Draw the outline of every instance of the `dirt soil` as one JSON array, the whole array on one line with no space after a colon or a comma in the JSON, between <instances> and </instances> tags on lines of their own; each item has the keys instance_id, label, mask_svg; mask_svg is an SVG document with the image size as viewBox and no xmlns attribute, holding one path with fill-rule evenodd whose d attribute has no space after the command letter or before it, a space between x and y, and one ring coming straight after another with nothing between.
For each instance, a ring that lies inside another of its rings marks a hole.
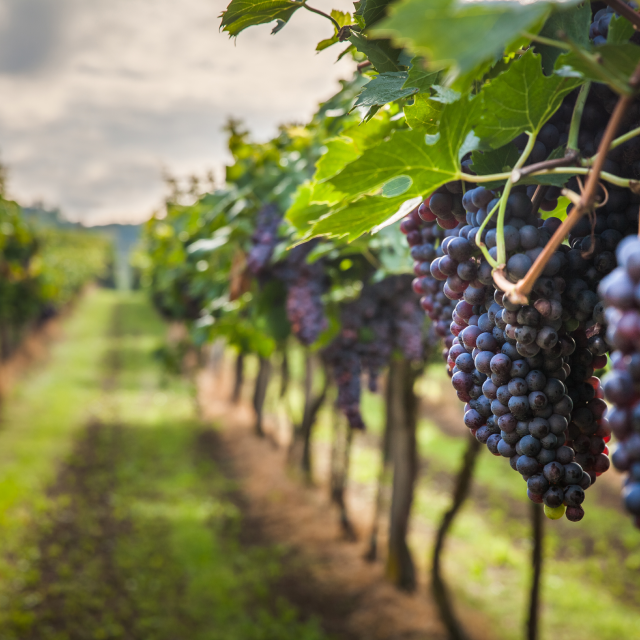
<instances>
[{"instance_id":1,"label":"dirt soil","mask_svg":"<svg viewBox=\"0 0 640 640\"><path fill-rule=\"evenodd\" d=\"M319 462L316 471L316 486L306 486L286 467L286 448L280 444L282 427L273 417L266 421L267 439L254 436L252 407L246 399L237 405L230 404L232 375L230 367L223 367L217 375L206 369L199 376L199 398L203 417L219 425L220 430L215 439L216 458L225 462L227 472L238 481L247 540L283 544L291 550L284 578L280 584L281 593L306 613L318 616L327 631L341 638L368 640L443 640L447 638L423 575L417 592L413 594L402 593L384 579L384 562L369 563L364 560L373 511L373 491L349 490L347 499L349 511L358 536L358 542L348 542L341 534L337 512L329 503L328 464ZM477 611L459 611L460 616L467 629L473 629L473 640L484 640L492 637L490 622ZM384 550L385 538L379 541L380 548Z\"/></svg>"}]
</instances>

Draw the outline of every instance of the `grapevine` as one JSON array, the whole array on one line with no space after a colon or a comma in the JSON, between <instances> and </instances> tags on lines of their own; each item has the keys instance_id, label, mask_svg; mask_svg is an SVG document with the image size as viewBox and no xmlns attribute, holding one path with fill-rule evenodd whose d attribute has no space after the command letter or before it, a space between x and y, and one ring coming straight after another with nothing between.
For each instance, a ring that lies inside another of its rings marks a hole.
<instances>
[{"instance_id":1,"label":"grapevine","mask_svg":"<svg viewBox=\"0 0 640 640\"><path fill-rule=\"evenodd\" d=\"M436 598L451 637L465 637L450 604L440 569L440 557L449 528L468 493L480 444L522 478L521 491L531 502L536 540L528 634L536 637L542 549L541 509L549 518L589 526L589 490L612 465L627 475L622 493L625 506L640 528L640 433L637 414L640 401L638 222L640 200L640 16L637 5L617 0L604 2L464 3L409 0L388 3L356 2L353 15L335 10L329 14L294 0L232 0L222 17L221 28L234 38L249 27L276 21L274 32L285 38L287 23L301 7L313 13L332 30L317 48L339 47L355 61L355 76L302 127L283 127L276 138L260 146L231 124L229 148L234 157L224 189L204 196L189 212L178 208L147 226L148 250L174 250L175 240L163 240L162 225L190 229L179 247L182 257L170 276L152 270L148 277L160 307L175 308L193 323L193 334L200 343L221 336L240 352L285 359L290 335L306 349L304 437L328 394L353 429L365 429L362 384L377 392L386 371L387 403L392 405L394 367L402 360L407 384L398 441L407 447L404 494L397 498L405 514L390 538L401 532L394 562L403 554L415 473L414 379L438 344L451 384L463 406L470 442L451 507L440 527L432 572ZM397 483L402 481L403 460L390 454L389 431L380 478L392 459ZM395 583L406 589L415 585L412 563ZM376 523L370 556L375 557Z\"/></svg>"}]
</instances>

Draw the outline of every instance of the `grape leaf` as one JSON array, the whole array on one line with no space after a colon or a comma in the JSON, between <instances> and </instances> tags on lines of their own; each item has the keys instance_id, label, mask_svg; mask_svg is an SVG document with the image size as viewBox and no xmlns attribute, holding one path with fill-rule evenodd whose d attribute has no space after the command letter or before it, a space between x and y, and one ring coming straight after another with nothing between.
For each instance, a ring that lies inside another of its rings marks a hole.
<instances>
[{"instance_id":1,"label":"grape leaf","mask_svg":"<svg viewBox=\"0 0 640 640\"><path fill-rule=\"evenodd\" d=\"M416 88L402 88L409 74L404 71L390 72L383 73L373 78L364 87L357 99L353 108L362 107L382 106L390 102L415 94L419 90ZM371 117L364 117L367 122Z\"/></svg>"},{"instance_id":2,"label":"grape leaf","mask_svg":"<svg viewBox=\"0 0 640 640\"><path fill-rule=\"evenodd\" d=\"M346 26L351 24L351 15L347 12L343 12L335 9L332 10L330 15L334 18L340 27ZM334 35L330 38L320 41L316 47L316 51L321 51L338 42L339 41L338 32L334 24Z\"/></svg>"},{"instance_id":3,"label":"grape leaf","mask_svg":"<svg viewBox=\"0 0 640 640\"><path fill-rule=\"evenodd\" d=\"M483 142L495 149L503 146L525 131L536 134L549 117L557 110L565 96L581 83L579 78L543 75L540 56L528 50L521 58L513 63L508 70L493 80L483 91L483 113L475 132Z\"/></svg>"},{"instance_id":4,"label":"grape leaf","mask_svg":"<svg viewBox=\"0 0 640 640\"><path fill-rule=\"evenodd\" d=\"M428 92L431 87L439 81L441 75L439 71L430 71L425 68L423 59L419 57L414 57L411 61L411 66L408 72L408 76L403 88L417 88L421 92Z\"/></svg>"},{"instance_id":5,"label":"grape leaf","mask_svg":"<svg viewBox=\"0 0 640 640\"><path fill-rule=\"evenodd\" d=\"M340 137L331 139L326 142L327 151L321 156L316 165L317 170L314 179L320 181L334 176L348 164L358 158L368 148L380 143L389 133L391 124L387 115L382 115L359 126L351 127L344 130Z\"/></svg>"},{"instance_id":6,"label":"grape leaf","mask_svg":"<svg viewBox=\"0 0 640 640\"><path fill-rule=\"evenodd\" d=\"M635 30L630 21L621 16L617 16L614 14L611 19L608 30L607 43L614 44L619 44L627 42L635 34Z\"/></svg>"},{"instance_id":7,"label":"grape leaf","mask_svg":"<svg viewBox=\"0 0 640 640\"><path fill-rule=\"evenodd\" d=\"M286 213L285 218L299 231L306 233L309 229L309 225L323 216L329 211L329 206L325 204L315 204L311 202L312 190L312 185L308 182L299 186L292 203L290 207Z\"/></svg>"},{"instance_id":8,"label":"grape leaf","mask_svg":"<svg viewBox=\"0 0 640 640\"><path fill-rule=\"evenodd\" d=\"M412 129L419 130L426 134L433 134L437 132L442 110L444 105L440 102L433 100L426 94L417 94L412 105L405 105L404 112L407 124Z\"/></svg>"},{"instance_id":9,"label":"grape leaf","mask_svg":"<svg viewBox=\"0 0 640 640\"><path fill-rule=\"evenodd\" d=\"M536 31L551 9L551 3L541 1L523 5L517 2L477 2L460 3L455 0L404 0L393 5L389 11L389 16L371 31L374 36L392 38L396 45L405 47L427 59L432 70L452 66L457 72L466 73L486 61L499 58L507 46L518 37L519 32L528 30Z\"/></svg>"},{"instance_id":10,"label":"grape leaf","mask_svg":"<svg viewBox=\"0 0 640 640\"><path fill-rule=\"evenodd\" d=\"M495 150L487 151L483 152L478 150L473 151L471 155L472 163L471 169L478 175L486 175L507 172L511 170L516 163L521 154L512 142ZM497 181L489 183L481 183L487 188L491 189L502 185L505 181Z\"/></svg>"},{"instance_id":11,"label":"grape leaf","mask_svg":"<svg viewBox=\"0 0 640 640\"><path fill-rule=\"evenodd\" d=\"M280 22L287 23L295 11L302 7L302 3L289 0L232 0L225 11L221 15L221 26L231 37L236 36L246 28L279 20L277 29L281 28Z\"/></svg>"},{"instance_id":12,"label":"grape leaf","mask_svg":"<svg viewBox=\"0 0 640 640\"><path fill-rule=\"evenodd\" d=\"M356 159L361 155L355 148L352 141L341 138L334 138L326 142L327 152L322 155L316 164L317 169L314 177L317 180L322 180L334 176L348 164Z\"/></svg>"},{"instance_id":13,"label":"grape leaf","mask_svg":"<svg viewBox=\"0 0 640 640\"><path fill-rule=\"evenodd\" d=\"M362 17L365 26L369 27L386 15L387 6L390 4L391 0L361 0L353 4L358 8L354 15Z\"/></svg>"},{"instance_id":14,"label":"grape leaf","mask_svg":"<svg viewBox=\"0 0 640 640\"><path fill-rule=\"evenodd\" d=\"M310 202L314 204L327 204L332 206L340 203L343 198L341 193L337 191L329 182L316 182L318 181L312 183L311 187Z\"/></svg>"},{"instance_id":15,"label":"grape leaf","mask_svg":"<svg viewBox=\"0 0 640 640\"><path fill-rule=\"evenodd\" d=\"M412 185L412 180L409 176L398 176L389 181L383 186L382 193L384 197L390 198L405 194L409 190Z\"/></svg>"},{"instance_id":16,"label":"grape leaf","mask_svg":"<svg viewBox=\"0 0 640 640\"><path fill-rule=\"evenodd\" d=\"M329 181L336 189L344 194L346 199L353 200L359 196L377 189L397 176L404 175L410 177L413 183L405 195L410 196L424 195L431 192L437 187L458 177L461 171L459 152L479 115L482 100L465 98L444 107L438 136L431 145L426 144L424 132L417 130L400 130L395 132L390 139L364 152L361 157L348 165Z\"/></svg>"},{"instance_id":17,"label":"grape leaf","mask_svg":"<svg viewBox=\"0 0 640 640\"><path fill-rule=\"evenodd\" d=\"M308 237L326 236L336 238L344 238L350 242L389 219L403 204L408 199L406 194L389 198L381 196L366 196L342 208L332 211L314 224Z\"/></svg>"},{"instance_id":18,"label":"grape leaf","mask_svg":"<svg viewBox=\"0 0 640 640\"><path fill-rule=\"evenodd\" d=\"M360 52L367 56L368 59L378 73L382 73L390 71L401 71L398 59L400 51L392 47L389 41L381 40L370 40L361 34L353 32L349 40L356 48Z\"/></svg>"},{"instance_id":19,"label":"grape leaf","mask_svg":"<svg viewBox=\"0 0 640 640\"><path fill-rule=\"evenodd\" d=\"M574 44L587 49L590 43L589 38L589 29L591 21L591 8L590 3L584 2L565 11L552 13L545 23L539 34L544 37L558 40L560 36L570 39ZM535 50L542 55L542 66L545 74L550 75L553 71L555 62L562 51L557 47L536 43Z\"/></svg>"},{"instance_id":20,"label":"grape leaf","mask_svg":"<svg viewBox=\"0 0 640 640\"><path fill-rule=\"evenodd\" d=\"M600 82L606 82L616 91L620 93L631 93L628 84L631 76L640 60L640 47L630 43L611 44L607 43L594 48L592 53L586 52L580 54L574 51L561 55L556 62L556 74L568 77L577 73L582 77Z\"/></svg>"},{"instance_id":21,"label":"grape leaf","mask_svg":"<svg viewBox=\"0 0 640 640\"><path fill-rule=\"evenodd\" d=\"M353 126L342 131L342 136L350 138L353 142L357 150L361 153L365 150L378 144L390 134L393 125L387 113L383 112L373 119L364 124Z\"/></svg>"}]
</instances>

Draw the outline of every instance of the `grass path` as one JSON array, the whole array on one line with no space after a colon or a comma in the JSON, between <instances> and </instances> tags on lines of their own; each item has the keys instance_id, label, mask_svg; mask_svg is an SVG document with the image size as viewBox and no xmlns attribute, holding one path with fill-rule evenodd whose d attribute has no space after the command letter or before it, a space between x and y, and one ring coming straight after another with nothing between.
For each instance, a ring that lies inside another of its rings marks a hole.
<instances>
[{"instance_id":1,"label":"grass path","mask_svg":"<svg viewBox=\"0 0 640 640\"><path fill-rule=\"evenodd\" d=\"M194 419L192 392L184 381L165 379L153 354L161 343L165 328L141 296L99 290L84 300L66 327L66 339L56 346L50 360L23 383L8 404L0 433L0 541L3 550L0 568L0 639L5 640L105 640L118 638L148 640L322 640L326 637L315 620L301 620L293 606L275 596L271 586L280 575L282 550L272 547L242 547L238 541L242 525L229 482L220 472L210 452L216 438Z\"/></svg>"}]
</instances>

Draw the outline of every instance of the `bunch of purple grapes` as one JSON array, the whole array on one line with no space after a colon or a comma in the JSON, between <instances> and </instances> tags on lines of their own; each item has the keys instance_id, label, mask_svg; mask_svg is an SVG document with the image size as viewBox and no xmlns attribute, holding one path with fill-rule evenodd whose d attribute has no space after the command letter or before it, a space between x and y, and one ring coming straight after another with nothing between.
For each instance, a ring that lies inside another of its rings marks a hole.
<instances>
[{"instance_id":1,"label":"bunch of purple grapes","mask_svg":"<svg viewBox=\"0 0 640 640\"><path fill-rule=\"evenodd\" d=\"M416 276L412 283L413 292L421 296L420 301L423 310L432 322L432 331L435 335L444 340L445 346L444 354L445 360L451 343L452 337L449 330L454 304L444 293L443 285L431 275L431 264L443 254L441 245L446 233L451 233L432 220L426 222L422 216L426 213L424 204L414 210L401 222L400 227L410 247L411 255L414 260L413 270Z\"/></svg>"},{"instance_id":2,"label":"bunch of purple grapes","mask_svg":"<svg viewBox=\"0 0 640 640\"><path fill-rule=\"evenodd\" d=\"M466 223L444 239L429 266L430 276L441 285L443 294L455 303L450 328L452 338L447 363L459 399L466 403L465 423L480 442L486 443L492 454L509 458L512 467L526 479L529 499L547 505L553 518L564 512L570 521L582 520L584 492L607 467L606 445L609 435L599 381L594 376L594 365L600 368L606 361L606 349L593 321L598 299L593 290L599 278L594 277L588 286L570 284L592 268L593 256L586 265L574 265L566 245L554 253L534 287L529 305L514 305L494 286L490 265L478 249L478 229L498 203L495 194L481 186L467 191L461 199L466 210ZM559 225L558 219L540 221L524 188L517 188L506 200L504 237L507 254L507 276L514 282L524 277ZM480 238L493 258L497 259L497 233L494 220L489 220ZM418 238L409 234L420 229L413 213L404 224L410 244ZM592 333L589 339L585 327Z\"/></svg>"},{"instance_id":3,"label":"bunch of purple grapes","mask_svg":"<svg viewBox=\"0 0 640 640\"><path fill-rule=\"evenodd\" d=\"M313 344L328 326L322 297L329 287L323 260L308 262L309 254L316 245L317 241L311 241L295 247L288 252L284 260L276 264L272 270L274 276L284 282L287 288L286 310L292 331L302 344L307 346Z\"/></svg>"},{"instance_id":4,"label":"bunch of purple grapes","mask_svg":"<svg viewBox=\"0 0 640 640\"><path fill-rule=\"evenodd\" d=\"M250 272L254 275L258 275L266 268L270 261L274 250L278 242L278 230L283 218L282 214L277 206L273 204L267 204L260 209L257 216L255 229L252 235L252 246L247 257L247 266Z\"/></svg>"},{"instance_id":5,"label":"bunch of purple grapes","mask_svg":"<svg viewBox=\"0 0 640 640\"><path fill-rule=\"evenodd\" d=\"M338 390L337 406L345 413L351 427L361 429L365 427L360 410L361 374L367 371L370 390L376 391L379 372L387 366L395 349L399 350L405 358L414 361L423 361L429 347L428 335L424 331L424 315L417 299L411 288L411 276L399 275L388 277L378 282L365 285L357 299L344 305L341 312L341 332L323 352L323 356L331 367Z\"/></svg>"},{"instance_id":6,"label":"bunch of purple grapes","mask_svg":"<svg viewBox=\"0 0 640 640\"><path fill-rule=\"evenodd\" d=\"M607 336L615 350L612 356L612 371L604 378L604 389L607 400L615 406L608 417L613 433L620 442L612 457L612 462L618 470L627 474L623 491L623 498L626 509L633 515L636 526L640 527L640 245L638 237L628 237L618 246L617 257L620 265L601 282L600 290L606 306Z\"/></svg>"}]
</instances>

